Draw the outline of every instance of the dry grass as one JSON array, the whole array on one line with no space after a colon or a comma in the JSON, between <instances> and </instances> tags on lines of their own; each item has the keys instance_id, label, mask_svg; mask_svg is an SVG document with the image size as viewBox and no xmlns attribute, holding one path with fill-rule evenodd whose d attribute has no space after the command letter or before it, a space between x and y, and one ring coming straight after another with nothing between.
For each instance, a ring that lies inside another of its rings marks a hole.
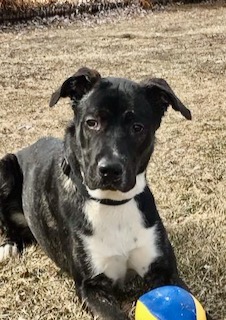
<instances>
[{"instance_id":1,"label":"dry grass","mask_svg":"<svg viewBox=\"0 0 226 320\"><path fill-rule=\"evenodd\" d=\"M25 6L34 7L40 5L52 4L56 4L71 3L71 4L78 3L84 3L93 2L96 0L0 0L0 8L2 7L21 8Z\"/></svg>"},{"instance_id":2,"label":"dry grass","mask_svg":"<svg viewBox=\"0 0 226 320\"><path fill-rule=\"evenodd\" d=\"M118 0L0 0L0 9L8 11L9 10L17 10L32 9L41 7L46 6L64 6L65 4L70 5L76 5L97 3L108 4L106 3L118 2ZM141 4L146 7L150 7L150 4L151 0L140 0ZM126 0L124 0L124 2L129 2Z\"/></svg>"},{"instance_id":3,"label":"dry grass","mask_svg":"<svg viewBox=\"0 0 226 320\"><path fill-rule=\"evenodd\" d=\"M0 155L10 151L14 151L44 135L63 136L64 127L71 115L67 102L63 100L56 109L48 110L48 101L52 91L82 64L96 68L104 75L124 76L138 80L150 74L166 78L186 105L193 111L193 122L184 121L181 116L170 110L158 132L158 140L155 153L149 167L148 178L176 251L181 272L197 296L211 312L216 320L226 320L225 302L226 298L226 198L225 194L226 168L226 44L226 8L194 8L157 13L131 20L88 27L83 25L72 25L57 29L46 29L24 30L14 33L0 33L0 95L1 99L0 116ZM20 320L59 319L90 319L76 303L72 281L60 273L54 265L39 248L32 247L20 258L0 265L0 319Z\"/></svg>"},{"instance_id":4,"label":"dry grass","mask_svg":"<svg viewBox=\"0 0 226 320\"><path fill-rule=\"evenodd\" d=\"M48 4L56 3L58 1L56 0L0 0L0 9L5 10L14 10L23 9L29 7L31 8Z\"/></svg>"}]
</instances>

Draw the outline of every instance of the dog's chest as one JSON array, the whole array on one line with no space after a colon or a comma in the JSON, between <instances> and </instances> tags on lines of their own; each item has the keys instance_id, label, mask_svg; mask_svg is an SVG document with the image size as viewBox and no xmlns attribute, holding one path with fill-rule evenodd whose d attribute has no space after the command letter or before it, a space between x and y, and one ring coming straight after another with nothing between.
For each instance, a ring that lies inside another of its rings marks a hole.
<instances>
[{"instance_id":1,"label":"dog's chest","mask_svg":"<svg viewBox=\"0 0 226 320\"><path fill-rule=\"evenodd\" d=\"M86 236L83 238L85 247L89 257L89 262L92 268L93 276L103 273L108 277L116 281L124 278L128 269L134 269L141 277L147 272L150 265L159 255L159 251L157 247L157 235L156 226L149 228L145 228L141 213L138 208L136 203L133 199L126 204L118 206L108 206L97 203L96 201L90 200L86 203L84 209L88 220L91 224L94 231L92 236Z\"/></svg>"}]
</instances>

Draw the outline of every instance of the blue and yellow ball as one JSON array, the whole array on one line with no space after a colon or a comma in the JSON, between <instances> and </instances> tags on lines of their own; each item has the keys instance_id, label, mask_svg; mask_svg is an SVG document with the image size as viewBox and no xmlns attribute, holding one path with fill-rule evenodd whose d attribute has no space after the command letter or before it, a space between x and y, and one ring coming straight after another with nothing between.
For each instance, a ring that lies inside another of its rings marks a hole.
<instances>
[{"instance_id":1,"label":"blue and yellow ball","mask_svg":"<svg viewBox=\"0 0 226 320\"><path fill-rule=\"evenodd\" d=\"M136 305L135 314L135 320L200 320L206 320L206 314L202 306L196 298L187 291L179 287L175 286L164 286L152 290L140 297Z\"/></svg>"}]
</instances>

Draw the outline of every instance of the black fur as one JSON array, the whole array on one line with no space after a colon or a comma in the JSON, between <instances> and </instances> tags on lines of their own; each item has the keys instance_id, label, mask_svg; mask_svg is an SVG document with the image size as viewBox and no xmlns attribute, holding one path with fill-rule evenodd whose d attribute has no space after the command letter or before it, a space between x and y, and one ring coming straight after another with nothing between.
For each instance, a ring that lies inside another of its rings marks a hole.
<instances>
[{"instance_id":1,"label":"black fur","mask_svg":"<svg viewBox=\"0 0 226 320\"><path fill-rule=\"evenodd\" d=\"M98 72L82 67L75 75L66 80L63 84L52 96L50 106L54 106L61 97L70 97L75 115L74 119L66 130L64 141L52 138L44 138L14 155L8 154L0 162L0 227L10 241L15 242L20 249L35 239L54 262L74 279L77 292L81 300L85 301L88 308L98 319L113 320L124 320L129 318L121 309L118 299L121 293L118 286L103 273L94 277L88 253L82 237L92 237L95 233L84 211L84 206L91 197L90 192L97 189L128 193L136 184L136 176L145 171L154 148L155 132L160 125L162 117L169 105L188 119L192 119L190 112L175 95L167 83L161 79L150 79L139 84L122 78L101 78ZM156 226L158 233L158 247L161 254L150 266L144 277L145 290L168 284L176 284L187 289L187 287L179 277L174 253L158 213L152 193L147 186L133 198L141 213L145 228ZM28 226L17 225L12 218L15 211L24 213Z\"/></svg>"}]
</instances>

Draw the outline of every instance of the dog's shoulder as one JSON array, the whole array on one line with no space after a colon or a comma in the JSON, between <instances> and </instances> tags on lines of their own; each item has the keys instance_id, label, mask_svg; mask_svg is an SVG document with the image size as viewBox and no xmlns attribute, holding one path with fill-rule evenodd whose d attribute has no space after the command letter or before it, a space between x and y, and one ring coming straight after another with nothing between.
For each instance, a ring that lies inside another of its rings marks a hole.
<instances>
[{"instance_id":1,"label":"dog's shoulder","mask_svg":"<svg viewBox=\"0 0 226 320\"><path fill-rule=\"evenodd\" d=\"M38 164L42 165L48 161L50 159L59 153L63 153L63 141L59 139L51 137L43 137L34 143L29 146L22 149L16 153L17 158L22 168L26 164Z\"/></svg>"},{"instance_id":2,"label":"dog's shoulder","mask_svg":"<svg viewBox=\"0 0 226 320\"><path fill-rule=\"evenodd\" d=\"M40 139L36 142L27 147L24 148L16 153L16 156L24 177L24 181L26 182L32 178L36 179L36 183L48 176L49 174L54 175L53 173L58 165L62 160L63 154L63 141L55 138L49 137L45 137Z\"/></svg>"}]
</instances>

